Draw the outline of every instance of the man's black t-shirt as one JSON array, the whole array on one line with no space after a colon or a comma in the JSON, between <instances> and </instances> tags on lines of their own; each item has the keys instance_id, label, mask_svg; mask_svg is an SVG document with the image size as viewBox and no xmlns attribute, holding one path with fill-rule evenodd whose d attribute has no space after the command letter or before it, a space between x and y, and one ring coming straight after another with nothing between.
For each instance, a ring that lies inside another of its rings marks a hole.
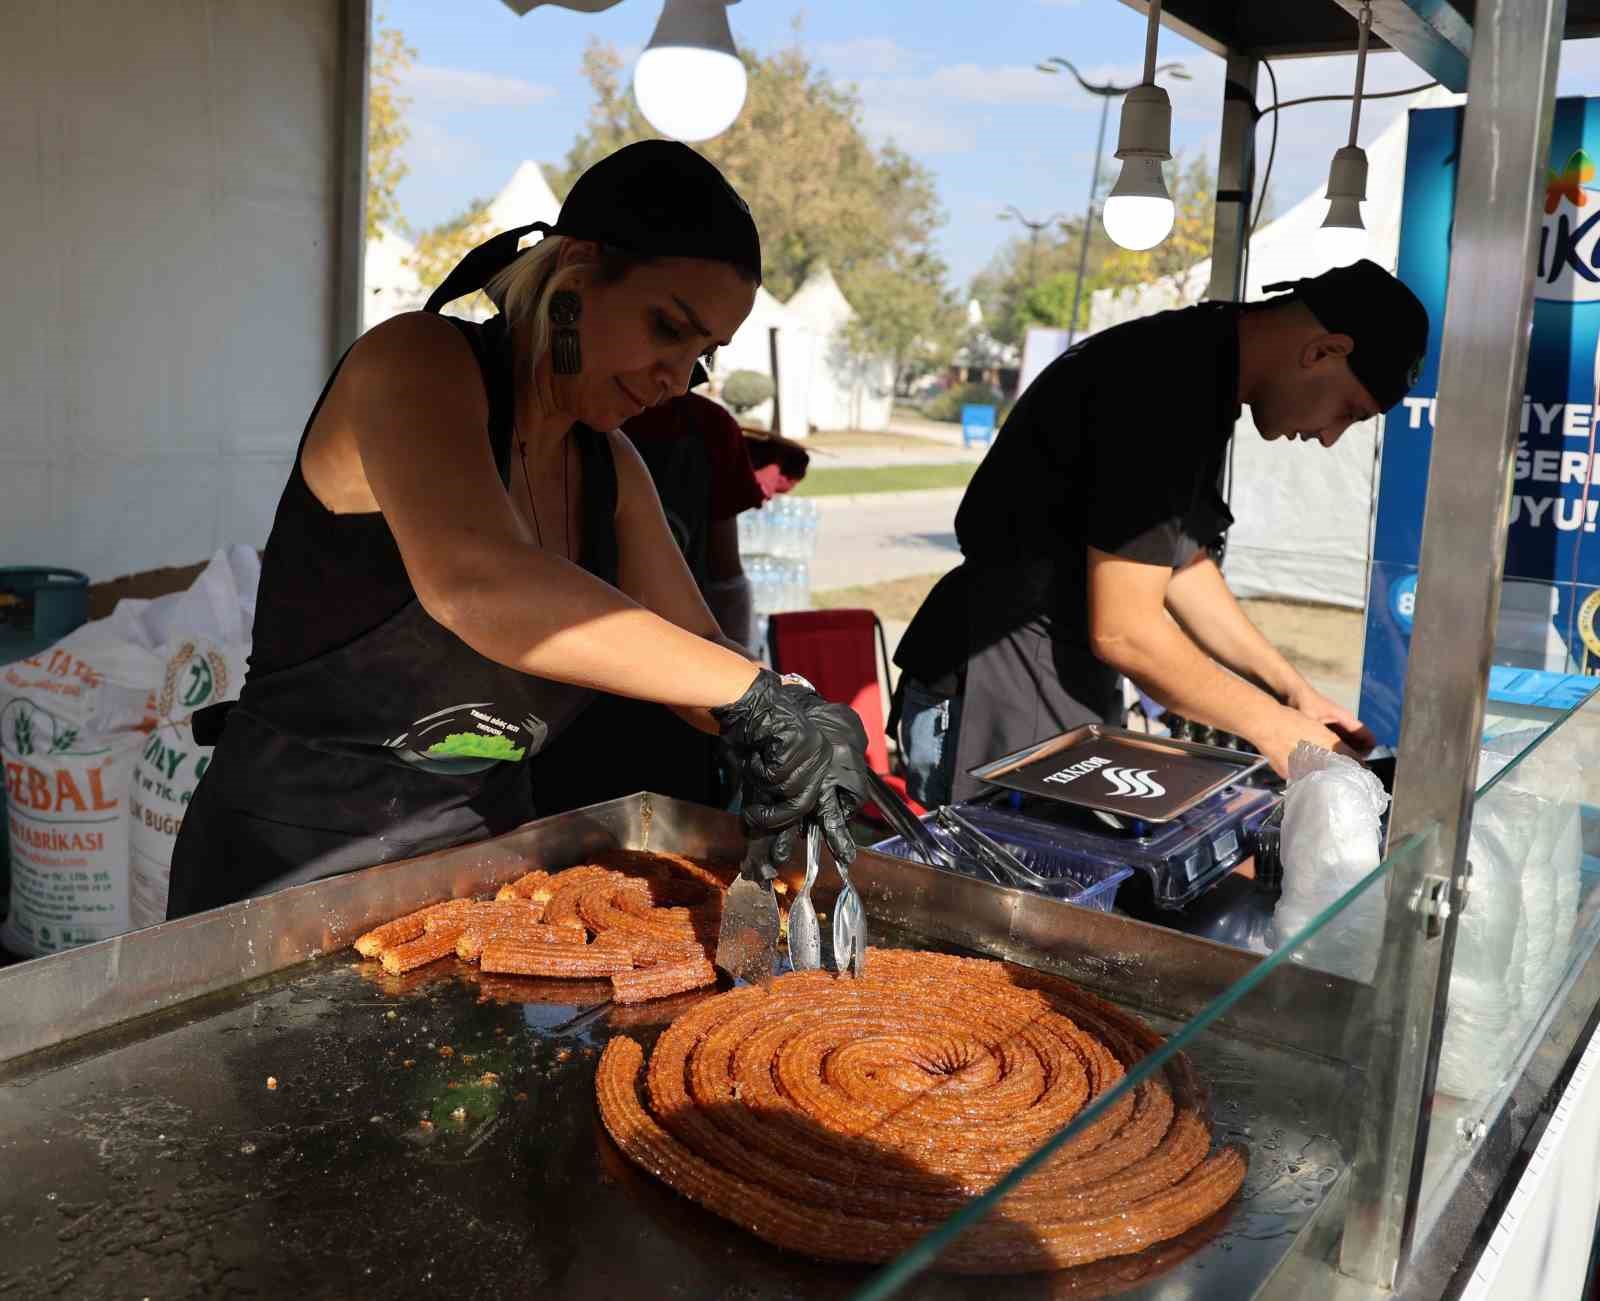
<instances>
[{"instance_id":1,"label":"man's black t-shirt","mask_svg":"<svg viewBox=\"0 0 1600 1301\"><path fill-rule=\"evenodd\" d=\"M1029 620L1044 619L1053 640L1087 649L1087 547L1146 563L1178 568L1219 538L1232 521L1218 490L1228 438L1238 416L1238 306L1215 302L1136 320L1092 336L1053 361L1023 393L970 484L955 518L964 563L936 585L912 622L894 658L903 670L938 690L954 693L968 658Z\"/></svg>"}]
</instances>

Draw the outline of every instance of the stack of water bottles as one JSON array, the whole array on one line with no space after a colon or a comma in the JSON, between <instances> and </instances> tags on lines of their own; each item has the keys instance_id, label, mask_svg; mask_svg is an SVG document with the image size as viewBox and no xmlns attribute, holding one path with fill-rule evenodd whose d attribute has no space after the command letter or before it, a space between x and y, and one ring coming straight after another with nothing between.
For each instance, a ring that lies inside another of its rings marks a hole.
<instances>
[{"instance_id":1,"label":"stack of water bottles","mask_svg":"<svg viewBox=\"0 0 1600 1301\"><path fill-rule=\"evenodd\" d=\"M819 513L813 501L783 495L772 498L762 507L738 515L739 544L744 570L751 583L756 627L757 648L765 657L767 642L767 620L772 613L809 609L811 601L809 564L815 553Z\"/></svg>"}]
</instances>

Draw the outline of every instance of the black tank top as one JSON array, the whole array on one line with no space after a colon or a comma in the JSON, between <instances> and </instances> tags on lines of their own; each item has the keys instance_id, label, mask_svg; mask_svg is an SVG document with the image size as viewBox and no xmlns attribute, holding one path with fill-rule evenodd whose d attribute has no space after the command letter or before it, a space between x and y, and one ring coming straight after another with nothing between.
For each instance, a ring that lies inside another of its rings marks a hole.
<instances>
[{"instance_id":1,"label":"black tank top","mask_svg":"<svg viewBox=\"0 0 1600 1301\"><path fill-rule=\"evenodd\" d=\"M301 462L306 439L338 373L336 369L310 417L277 511L263 561L249 673L259 676L306 662L345 645L382 624L415 597L393 534L381 513L339 514L325 507L306 483ZM573 435L585 470L579 563L609 583L617 581L613 521L616 499L616 476L608 438L581 426ZM489 402L488 436L501 481L509 485L513 391L509 332L501 315L483 324L442 316L461 332L479 364Z\"/></svg>"},{"instance_id":2,"label":"black tank top","mask_svg":"<svg viewBox=\"0 0 1600 1301\"><path fill-rule=\"evenodd\" d=\"M307 487L297 457L267 545L255 617L255 653L239 700L228 712L209 767L194 794L174 849L168 916L179 916L236 899L500 834L536 815L528 760L577 716L595 694L587 689L519 672L480 655L422 610L382 515L335 515ZM579 425L571 432L583 467L579 562L596 577L616 583L616 471L607 435ZM472 346L483 375L489 406L487 432L503 484L508 484L513 392L509 332L499 317L483 326L453 320Z\"/></svg>"}]
</instances>

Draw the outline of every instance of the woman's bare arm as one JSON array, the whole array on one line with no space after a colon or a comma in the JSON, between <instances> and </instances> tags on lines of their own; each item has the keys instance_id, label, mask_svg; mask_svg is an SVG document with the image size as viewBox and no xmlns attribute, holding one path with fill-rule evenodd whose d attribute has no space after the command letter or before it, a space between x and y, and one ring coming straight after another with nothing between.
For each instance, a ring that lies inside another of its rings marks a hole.
<instances>
[{"instance_id":1,"label":"woman's bare arm","mask_svg":"<svg viewBox=\"0 0 1600 1301\"><path fill-rule=\"evenodd\" d=\"M395 538L419 601L431 616L484 656L523 672L671 705L704 709L735 701L755 677L756 665L730 650L664 619L578 567L535 546L526 537L497 474L484 431L486 400L477 366L465 341L449 323L418 312L395 318L366 335L353 349L317 422L329 426L334 440L352 439L367 483Z\"/></svg>"}]
</instances>

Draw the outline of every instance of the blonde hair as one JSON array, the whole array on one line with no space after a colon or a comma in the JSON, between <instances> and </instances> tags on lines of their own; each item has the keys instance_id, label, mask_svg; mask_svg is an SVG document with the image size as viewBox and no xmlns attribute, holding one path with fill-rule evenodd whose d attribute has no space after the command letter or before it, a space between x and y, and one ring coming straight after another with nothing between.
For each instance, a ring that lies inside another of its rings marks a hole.
<instances>
[{"instance_id":1,"label":"blonde hair","mask_svg":"<svg viewBox=\"0 0 1600 1301\"><path fill-rule=\"evenodd\" d=\"M578 279L584 265L577 262L559 266L560 254L570 238L551 234L521 253L513 263L487 281L484 291L501 310L512 327L527 322L531 361L536 365L549 346L551 330L549 307L552 296ZM619 282L634 268L654 259L601 245L599 264L593 266L597 283L604 285Z\"/></svg>"}]
</instances>

